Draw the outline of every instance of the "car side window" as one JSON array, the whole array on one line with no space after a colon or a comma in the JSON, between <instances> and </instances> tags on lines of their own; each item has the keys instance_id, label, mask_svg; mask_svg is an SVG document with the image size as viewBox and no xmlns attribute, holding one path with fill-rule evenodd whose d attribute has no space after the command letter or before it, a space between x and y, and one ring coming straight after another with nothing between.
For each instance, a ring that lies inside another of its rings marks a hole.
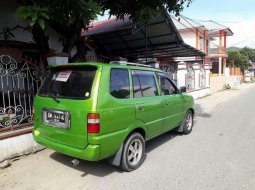
<instances>
[{"instance_id":1,"label":"car side window","mask_svg":"<svg viewBox=\"0 0 255 190\"><path fill-rule=\"evenodd\" d=\"M130 98L130 87L129 74L127 69L111 69L110 80L110 92L113 97L120 99L125 99Z\"/></svg>"},{"instance_id":2,"label":"car side window","mask_svg":"<svg viewBox=\"0 0 255 190\"><path fill-rule=\"evenodd\" d=\"M162 95L168 95L177 94L178 92L177 88L176 88L170 80L170 79L163 75L158 75L159 83Z\"/></svg>"},{"instance_id":3,"label":"car side window","mask_svg":"<svg viewBox=\"0 0 255 190\"><path fill-rule=\"evenodd\" d=\"M154 74L153 72L141 71L133 71L132 76L133 83L134 95L135 98L144 97L150 97L157 96L158 94L158 93L154 76Z\"/></svg>"},{"instance_id":4,"label":"car side window","mask_svg":"<svg viewBox=\"0 0 255 190\"><path fill-rule=\"evenodd\" d=\"M133 75L132 77L133 83L133 93L135 98L139 98L142 97L142 92L139 80L137 75Z\"/></svg>"}]
</instances>

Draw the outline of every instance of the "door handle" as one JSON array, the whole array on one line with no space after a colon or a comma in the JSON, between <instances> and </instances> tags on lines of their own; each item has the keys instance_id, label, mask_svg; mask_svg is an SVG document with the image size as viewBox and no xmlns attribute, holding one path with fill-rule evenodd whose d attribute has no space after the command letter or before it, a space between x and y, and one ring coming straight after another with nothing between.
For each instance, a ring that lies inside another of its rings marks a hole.
<instances>
[{"instance_id":1,"label":"door handle","mask_svg":"<svg viewBox=\"0 0 255 190\"><path fill-rule=\"evenodd\" d=\"M143 109L144 111L144 106L138 106L138 110L142 111Z\"/></svg>"}]
</instances>

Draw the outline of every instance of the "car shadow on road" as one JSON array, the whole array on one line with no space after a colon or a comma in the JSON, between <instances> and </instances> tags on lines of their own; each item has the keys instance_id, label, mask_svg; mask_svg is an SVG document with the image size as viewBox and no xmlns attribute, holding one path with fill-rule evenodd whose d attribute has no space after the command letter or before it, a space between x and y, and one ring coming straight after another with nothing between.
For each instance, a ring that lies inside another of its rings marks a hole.
<instances>
[{"instance_id":1,"label":"car shadow on road","mask_svg":"<svg viewBox=\"0 0 255 190\"><path fill-rule=\"evenodd\" d=\"M55 152L50 155L50 158L68 167L79 171L82 172L81 177L85 177L88 175L93 175L99 177L103 177L111 174L115 172L121 173L125 172L119 168L115 166L110 165L107 160L105 160L94 162L87 161L83 160L79 160L80 162L78 165L74 166L72 165L71 161L76 158L74 158L57 152ZM169 131L159 136L154 138L146 143L146 149L145 151L147 155L153 150L162 145L168 142L174 138L178 136L183 135L182 134L175 131Z\"/></svg>"},{"instance_id":2,"label":"car shadow on road","mask_svg":"<svg viewBox=\"0 0 255 190\"><path fill-rule=\"evenodd\" d=\"M199 104L195 104L195 116L199 117L210 118L211 116L211 114L205 112L205 109Z\"/></svg>"},{"instance_id":3,"label":"car shadow on road","mask_svg":"<svg viewBox=\"0 0 255 190\"><path fill-rule=\"evenodd\" d=\"M119 169L115 167L110 165L107 160L105 160L94 162L87 161L83 160L79 160L80 163L74 167L71 162L75 158L56 152L55 152L50 155L50 158L66 166L79 171L82 172L81 177L85 177L88 175L92 175L100 177L103 177L109 175L114 172L118 172L120 173L123 172Z\"/></svg>"},{"instance_id":4,"label":"car shadow on road","mask_svg":"<svg viewBox=\"0 0 255 190\"><path fill-rule=\"evenodd\" d=\"M146 152L147 154L150 153L150 152L163 144L164 144L178 136L180 136L183 134L181 133L180 133L174 130L170 131L169 131L150 140L151 141L146 142Z\"/></svg>"}]
</instances>

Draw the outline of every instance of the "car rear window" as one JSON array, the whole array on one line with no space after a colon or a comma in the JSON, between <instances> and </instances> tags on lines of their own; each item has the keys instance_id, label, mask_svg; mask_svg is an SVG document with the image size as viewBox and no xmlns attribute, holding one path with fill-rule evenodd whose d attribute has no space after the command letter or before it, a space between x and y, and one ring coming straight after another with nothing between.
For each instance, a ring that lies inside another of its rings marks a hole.
<instances>
[{"instance_id":1,"label":"car rear window","mask_svg":"<svg viewBox=\"0 0 255 190\"><path fill-rule=\"evenodd\" d=\"M62 98L79 99L85 99L90 97L93 82L97 68L95 67L90 66L86 67L80 67L56 68L52 70L45 80L40 89L38 93L39 96L56 97Z\"/></svg>"}]
</instances>

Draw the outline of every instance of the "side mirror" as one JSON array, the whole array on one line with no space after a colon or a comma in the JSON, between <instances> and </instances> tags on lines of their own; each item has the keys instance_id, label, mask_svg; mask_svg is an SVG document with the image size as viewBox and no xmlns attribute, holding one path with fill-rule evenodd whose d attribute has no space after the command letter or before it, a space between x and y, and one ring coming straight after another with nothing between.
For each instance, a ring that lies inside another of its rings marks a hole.
<instances>
[{"instance_id":1,"label":"side mirror","mask_svg":"<svg viewBox=\"0 0 255 190\"><path fill-rule=\"evenodd\" d=\"M186 87L185 86L181 86L180 89L180 93L186 93Z\"/></svg>"}]
</instances>

